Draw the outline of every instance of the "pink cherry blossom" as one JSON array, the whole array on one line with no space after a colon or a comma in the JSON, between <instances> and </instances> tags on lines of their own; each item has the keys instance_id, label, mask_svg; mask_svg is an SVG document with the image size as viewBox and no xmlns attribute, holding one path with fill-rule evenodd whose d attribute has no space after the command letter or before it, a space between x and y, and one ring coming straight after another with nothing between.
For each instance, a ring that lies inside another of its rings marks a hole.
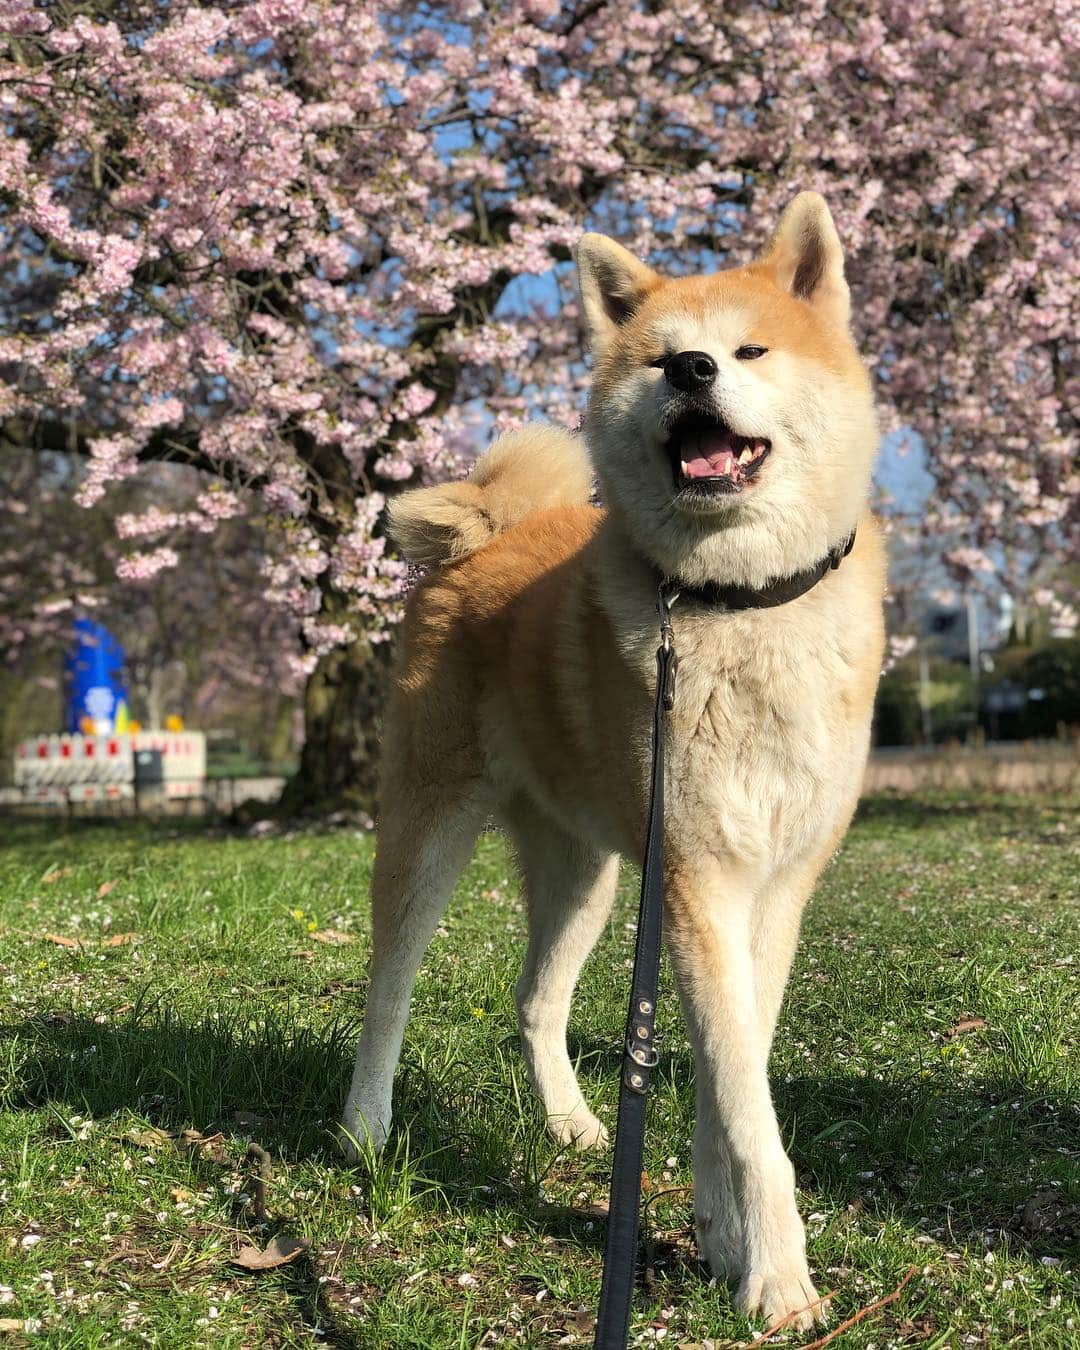
<instances>
[{"instance_id":1,"label":"pink cherry blossom","mask_svg":"<svg viewBox=\"0 0 1080 1350\"><path fill-rule=\"evenodd\" d=\"M120 575L143 584L243 514L266 538L262 599L290 617L304 671L341 642L382 638L398 616L409 577L382 536L385 494L461 472L494 430L535 414L576 426L587 387L567 252L583 228L609 231L657 266L680 273L749 260L794 192L815 187L827 196L846 246L858 336L874 370L885 429L923 455L932 487L924 501L891 500L896 547L931 549L950 582L1028 597L1070 621L1062 560L1075 555L1080 485L1075 438L1080 180L1075 104L1076 22L1067 0L1038 0L1006 11L984 0L836 6L561 5L552 0L434 0L419 19L414 4L253 0L233 6L160 6L137 0L99 19L30 0L0 0L0 118L1 420L17 440L78 453L82 471L64 480L80 505L114 516L118 536L154 545L121 558ZM196 466L188 500L117 508L133 479L152 487L164 461ZM31 631L22 612L5 633Z\"/></svg>"}]
</instances>

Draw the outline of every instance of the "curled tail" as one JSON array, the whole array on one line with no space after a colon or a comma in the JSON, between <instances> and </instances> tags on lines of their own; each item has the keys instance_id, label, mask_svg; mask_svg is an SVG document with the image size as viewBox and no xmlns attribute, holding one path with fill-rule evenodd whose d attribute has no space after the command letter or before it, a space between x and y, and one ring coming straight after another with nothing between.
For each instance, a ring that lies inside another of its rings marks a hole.
<instances>
[{"instance_id":1,"label":"curled tail","mask_svg":"<svg viewBox=\"0 0 1080 1350\"><path fill-rule=\"evenodd\" d=\"M588 503L591 491L591 470L582 442L565 431L549 425L534 425L502 436L487 453L477 460L467 481L407 491L394 500L389 509L390 534L402 553L413 562L429 565L447 564L474 553L535 510Z\"/></svg>"}]
</instances>

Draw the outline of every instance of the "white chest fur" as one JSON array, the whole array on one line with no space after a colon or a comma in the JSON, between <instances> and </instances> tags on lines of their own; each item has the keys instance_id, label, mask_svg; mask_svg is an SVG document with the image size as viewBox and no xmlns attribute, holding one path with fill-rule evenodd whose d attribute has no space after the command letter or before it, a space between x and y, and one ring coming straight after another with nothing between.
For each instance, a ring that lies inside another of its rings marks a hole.
<instances>
[{"instance_id":1,"label":"white chest fur","mask_svg":"<svg viewBox=\"0 0 1080 1350\"><path fill-rule=\"evenodd\" d=\"M868 741L868 718L854 716L849 695L859 667L856 646L844 638L837 606L826 601L780 611L754 611L738 615L719 615L688 609L675 617L676 643L680 661L675 710L670 714L667 747L668 832L683 848L713 852L754 868L786 865L821 846L835 828L860 780Z\"/></svg>"},{"instance_id":2,"label":"white chest fur","mask_svg":"<svg viewBox=\"0 0 1080 1350\"><path fill-rule=\"evenodd\" d=\"M711 854L758 871L771 871L821 850L844 817L859 786L869 743L870 706L866 696L867 670L874 672L881 631L881 598L855 555L803 597L775 608L723 614L693 601L676 601L671 616L679 662L675 707L668 717L666 777L668 843L685 854ZM610 544L602 584L606 606L619 634L622 652L649 688L654 682L658 624L655 614L655 573Z\"/></svg>"}]
</instances>

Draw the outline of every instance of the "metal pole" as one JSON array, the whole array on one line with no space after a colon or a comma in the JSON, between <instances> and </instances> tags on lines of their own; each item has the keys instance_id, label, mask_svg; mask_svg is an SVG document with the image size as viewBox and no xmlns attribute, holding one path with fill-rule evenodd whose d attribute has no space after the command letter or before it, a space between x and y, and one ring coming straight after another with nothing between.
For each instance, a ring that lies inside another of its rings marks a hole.
<instances>
[{"instance_id":1,"label":"metal pole","mask_svg":"<svg viewBox=\"0 0 1080 1350\"><path fill-rule=\"evenodd\" d=\"M930 697L929 663L927 653L924 645L920 645L919 658L919 700L921 712L922 732L924 743L928 745L932 744L933 736Z\"/></svg>"},{"instance_id":2,"label":"metal pole","mask_svg":"<svg viewBox=\"0 0 1080 1350\"><path fill-rule=\"evenodd\" d=\"M976 597L969 591L966 595L966 601L968 625L968 644L969 664L972 680L977 694L980 680L978 609Z\"/></svg>"}]
</instances>

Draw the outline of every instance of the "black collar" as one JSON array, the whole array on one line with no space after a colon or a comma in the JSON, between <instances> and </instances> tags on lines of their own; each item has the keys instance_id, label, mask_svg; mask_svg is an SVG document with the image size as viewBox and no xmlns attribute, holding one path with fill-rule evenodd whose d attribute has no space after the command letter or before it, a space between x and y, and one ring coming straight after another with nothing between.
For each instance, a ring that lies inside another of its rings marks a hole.
<instances>
[{"instance_id":1,"label":"black collar","mask_svg":"<svg viewBox=\"0 0 1080 1350\"><path fill-rule=\"evenodd\" d=\"M711 582L697 587L682 584L677 579L663 579L661 586L668 599L668 607L678 599L696 601L725 612L777 607L796 599L810 591L829 571L837 569L854 546L856 532L854 528L849 537L843 542L833 547L821 560L810 567L790 576L775 578L759 588Z\"/></svg>"}]
</instances>

